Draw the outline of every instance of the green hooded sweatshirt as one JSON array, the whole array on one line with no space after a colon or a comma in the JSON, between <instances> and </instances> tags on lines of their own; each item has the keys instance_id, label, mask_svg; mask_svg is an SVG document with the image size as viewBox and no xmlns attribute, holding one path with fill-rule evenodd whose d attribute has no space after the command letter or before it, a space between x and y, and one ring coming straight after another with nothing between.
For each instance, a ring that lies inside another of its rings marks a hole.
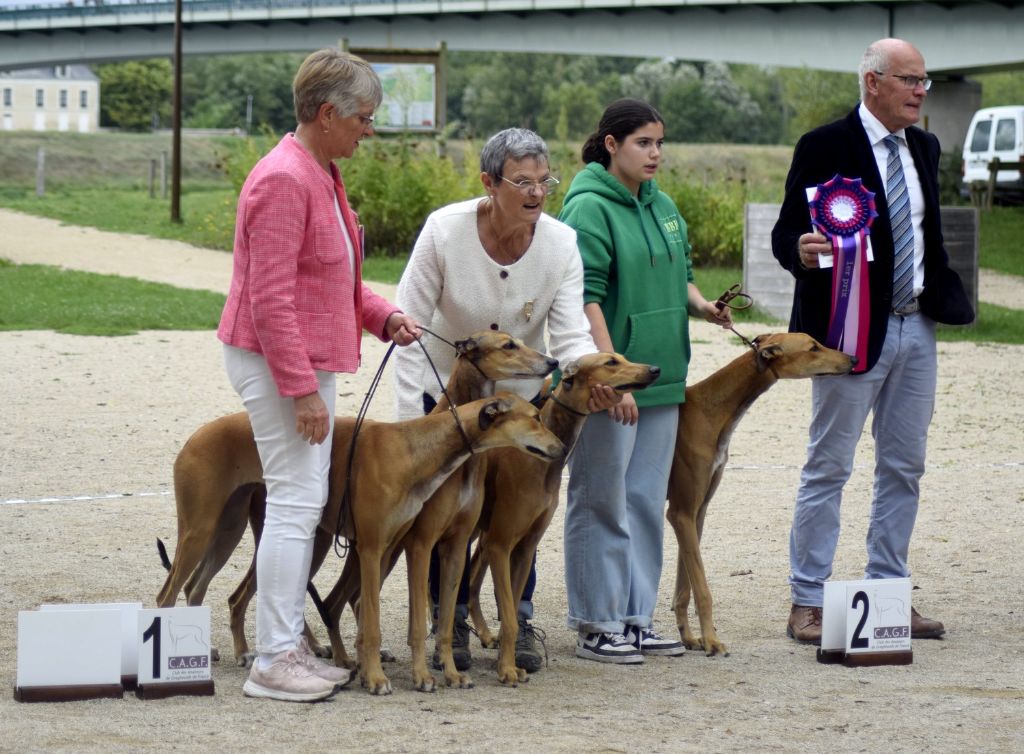
<instances>
[{"instance_id":1,"label":"green hooded sweatshirt","mask_svg":"<svg viewBox=\"0 0 1024 754\"><path fill-rule=\"evenodd\" d=\"M574 178L566 195L559 219L575 229L584 269L584 302L600 304L615 349L631 361L657 365L662 369L658 381L633 395L639 407L678 404L685 401L685 385L690 352L688 325L688 283L694 280L686 224L671 198L659 190L653 179L641 184L637 198L599 163L591 162Z\"/></svg>"}]
</instances>

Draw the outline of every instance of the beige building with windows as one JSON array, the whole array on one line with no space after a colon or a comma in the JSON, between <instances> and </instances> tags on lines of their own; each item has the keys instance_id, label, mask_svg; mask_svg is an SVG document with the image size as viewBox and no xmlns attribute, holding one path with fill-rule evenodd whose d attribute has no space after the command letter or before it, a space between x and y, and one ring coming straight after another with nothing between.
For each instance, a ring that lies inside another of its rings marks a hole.
<instances>
[{"instance_id":1,"label":"beige building with windows","mask_svg":"<svg viewBox=\"0 0 1024 754\"><path fill-rule=\"evenodd\" d=\"M99 125L99 80L85 65L64 65L44 68L26 69L0 72L0 131L22 130L96 132Z\"/></svg>"}]
</instances>

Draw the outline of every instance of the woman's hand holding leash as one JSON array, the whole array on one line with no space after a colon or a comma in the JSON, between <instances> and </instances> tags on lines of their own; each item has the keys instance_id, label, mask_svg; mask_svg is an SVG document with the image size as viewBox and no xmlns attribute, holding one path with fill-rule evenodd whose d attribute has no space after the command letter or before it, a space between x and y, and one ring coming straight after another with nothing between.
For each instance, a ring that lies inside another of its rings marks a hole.
<instances>
[{"instance_id":1,"label":"woman's hand holding leash","mask_svg":"<svg viewBox=\"0 0 1024 754\"><path fill-rule=\"evenodd\" d=\"M386 331L390 339L396 344L400 346L406 346L411 344L417 340L422 335L418 324L415 319L401 312L396 311L389 316L385 325Z\"/></svg>"}]
</instances>

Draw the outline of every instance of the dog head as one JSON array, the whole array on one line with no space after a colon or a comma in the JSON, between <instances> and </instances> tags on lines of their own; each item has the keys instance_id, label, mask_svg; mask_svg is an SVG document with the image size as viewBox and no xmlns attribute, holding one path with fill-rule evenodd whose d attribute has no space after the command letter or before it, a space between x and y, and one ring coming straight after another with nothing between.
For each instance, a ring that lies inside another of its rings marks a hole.
<instances>
[{"instance_id":1,"label":"dog head","mask_svg":"<svg viewBox=\"0 0 1024 754\"><path fill-rule=\"evenodd\" d=\"M824 346L805 333L776 333L759 336L752 341L758 371L770 370L778 379L799 379L815 376L849 374L857 362L856 357Z\"/></svg>"},{"instance_id":2,"label":"dog head","mask_svg":"<svg viewBox=\"0 0 1024 754\"><path fill-rule=\"evenodd\" d=\"M657 380L660 375L660 367L654 365L635 363L616 353L600 352L583 356L563 368L557 395L558 399L573 409L581 413L587 413L586 405L593 387L600 385L610 386L617 392L623 394L643 389Z\"/></svg>"},{"instance_id":3,"label":"dog head","mask_svg":"<svg viewBox=\"0 0 1024 754\"><path fill-rule=\"evenodd\" d=\"M501 447L514 447L536 457L549 461L563 459L567 452L563 443L543 425L540 419L540 412L534 405L517 395L500 390L494 397L482 400L478 415L478 425L482 434L474 446L478 449Z\"/></svg>"},{"instance_id":4,"label":"dog head","mask_svg":"<svg viewBox=\"0 0 1024 754\"><path fill-rule=\"evenodd\" d=\"M457 359L465 359L474 365L485 378L492 380L544 377L552 372L559 364L556 360L531 348L520 340L504 332L488 330L473 333L470 337L455 343Z\"/></svg>"}]
</instances>

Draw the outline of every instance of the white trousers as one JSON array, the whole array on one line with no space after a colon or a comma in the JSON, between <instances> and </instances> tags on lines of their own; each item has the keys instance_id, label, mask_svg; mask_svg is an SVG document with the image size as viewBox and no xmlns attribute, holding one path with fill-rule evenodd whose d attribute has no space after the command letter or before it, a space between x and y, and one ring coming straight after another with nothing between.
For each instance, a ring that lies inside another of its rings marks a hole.
<instances>
[{"instance_id":1,"label":"white trousers","mask_svg":"<svg viewBox=\"0 0 1024 754\"><path fill-rule=\"evenodd\" d=\"M225 344L224 349L225 366L230 381L240 396L249 415L262 464L267 491L265 524L257 555L256 651L264 657L295 648L304 626L305 593L312 557L314 535L327 499L336 392L334 373L318 371L319 393L330 413L329 434L322 444L312 445L297 432L294 399L280 395L263 356Z\"/></svg>"}]
</instances>

